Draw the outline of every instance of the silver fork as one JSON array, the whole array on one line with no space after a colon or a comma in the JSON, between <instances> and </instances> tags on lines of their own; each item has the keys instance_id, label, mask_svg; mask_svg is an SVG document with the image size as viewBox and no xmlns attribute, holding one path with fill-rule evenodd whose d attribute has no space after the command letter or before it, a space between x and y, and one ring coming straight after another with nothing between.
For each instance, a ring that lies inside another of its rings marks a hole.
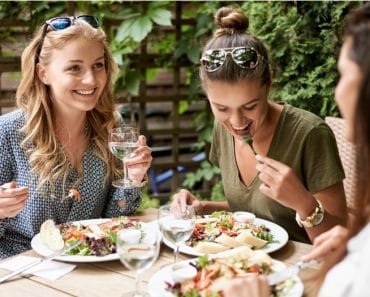
<instances>
[{"instance_id":1,"label":"silver fork","mask_svg":"<svg viewBox=\"0 0 370 297\"><path fill-rule=\"evenodd\" d=\"M267 275L267 279L270 286L274 285L290 278L298 274L300 270L307 268L312 267L318 264L318 260L314 259L307 262L301 262L303 261L298 262L294 265L283 270Z\"/></svg>"}]
</instances>

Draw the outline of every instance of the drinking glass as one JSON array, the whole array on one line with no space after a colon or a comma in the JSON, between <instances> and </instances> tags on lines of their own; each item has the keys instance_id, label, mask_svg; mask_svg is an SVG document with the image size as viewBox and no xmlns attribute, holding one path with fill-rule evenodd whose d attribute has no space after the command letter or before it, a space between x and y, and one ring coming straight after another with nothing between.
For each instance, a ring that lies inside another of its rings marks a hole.
<instances>
[{"instance_id":1,"label":"drinking glass","mask_svg":"<svg viewBox=\"0 0 370 297\"><path fill-rule=\"evenodd\" d=\"M183 209L176 207L171 207L171 205L164 205L159 208L158 217L158 221L161 232L164 238L170 242L174 245L174 260L175 264L178 260L179 250L180 243L184 242L189 239L193 232L195 223L195 212L192 206L188 205Z\"/></svg>"},{"instance_id":2,"label":"drinking glass","mask_svg":"<svg viewBox=\"0 0 370 297\"><path fill-rule=\"evenodd\" d=\"M113 155L122 161L123 165L123 179L115 180L112 182L113 186L123 188L130 188L138 186L130 180L128 176L128 169L126 164L126 160L134 156L134 152L139 146L138 142L139 132L136 127L128 126L122 126L124 127L115 128L111 130L109 134L109 138L108 142L109 148Z\"/></svg>"},{"instance_id":3,"label":"drinking glass","mask_svg":"<svg viewBox=\"0 0 370 297\"><path fill-rule=\"evenodd\" d=\"M161 237L158 229L152 226L146 228L144 227L140 229L134 228L129 228L118 231L117 236L117 251L120 257L120 261L129 269L135 271L136 275L136 284L135 291L128 292L123 294L122 297L149 297L150 295L146 292L140 290L140 278L143 271L151 267L156 260L159 254Z\"/></svg>"}]
</instances>

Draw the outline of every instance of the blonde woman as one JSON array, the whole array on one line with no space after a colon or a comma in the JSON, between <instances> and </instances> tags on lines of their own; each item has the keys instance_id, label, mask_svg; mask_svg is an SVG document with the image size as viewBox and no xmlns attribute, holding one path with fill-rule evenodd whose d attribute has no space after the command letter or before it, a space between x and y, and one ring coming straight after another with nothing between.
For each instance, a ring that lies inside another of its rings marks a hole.
<instances>
[{"instance_id":1,"label":"blonde woman","mask_svg":"<svg viewBox=\"0 0 370 297\"><path fill-rule=\"evenodd\" d=\"M120 125L120 119L115 112L112 96L113 89L112 80L116 67L111 54L107 46L106 35L99 27L98 20L93 16L84 15L77 17L58 17L46 21L22 54L22 80L17 91L17 102L18 110L0 117L0 258L4 258L29 249L32 237L39 232L40 225L47 219L53 219L57 224L70 221L131 214L141 203L139 188L121 190L111 186L112 181L119 169L115 165L108 149L108 131L112 128ZM131 177L137 184L143 180L152 158L144 136L140 136L140 145L129 165ZM64 199L71 188L77 188L82 199Z\"/></svg>"}]
</instances>

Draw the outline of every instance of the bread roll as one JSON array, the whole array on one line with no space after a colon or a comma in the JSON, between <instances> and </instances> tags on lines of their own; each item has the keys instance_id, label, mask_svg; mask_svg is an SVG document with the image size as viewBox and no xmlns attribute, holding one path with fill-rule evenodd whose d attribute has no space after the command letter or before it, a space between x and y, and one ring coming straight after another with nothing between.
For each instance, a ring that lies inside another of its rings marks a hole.
<instances>
[{"instance_id":1,"label":"bread roll","mask_svg":"<svg viewBox=\"0 0 370 297\"><path fill-rule=\"evenodd\" d=\"M59 228L56 227L54 221L52 220L47 220L41 225L40 230L40 237L42 242L50 249L54 251L61 250L64 246L64 241L61 235Z\"/></svg>"}]
</instances>

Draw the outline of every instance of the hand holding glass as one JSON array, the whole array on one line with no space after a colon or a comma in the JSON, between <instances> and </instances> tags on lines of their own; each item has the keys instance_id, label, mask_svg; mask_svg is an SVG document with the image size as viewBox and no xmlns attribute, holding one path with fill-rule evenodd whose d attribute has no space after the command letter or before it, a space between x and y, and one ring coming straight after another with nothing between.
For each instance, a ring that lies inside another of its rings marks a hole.
<instances>
[{"instance_id":1,"label":"hand holding glass","mask_svg":"<svg viewBox=\"0 0 370 297\"><path fill-rule=\"evenodd\" d=\"M115 128L110 131L109 140L109 148L113 155L122 161L124 174L123 179L116 180L112 182L113 186L123 188L131 188L136 186L129 178L128 173L128 169L126 164L126 160L134 156L134 152L139 146L138 142L139 132L136 127L126 126L122 126L124 127Z\"/></svg>"},{"instance_id":2,"label":"hand holding glass","mask_svg":"<svg viewBox=\"0 0 370 297\"><path fill-rule=\"evenodd\" d=\"M155 228L147 226L141 229L132 228L120 230L117 234L117 250L121 261L127 268L136 272L136 287L135 291L123 294L122 297L149 297L149 294L140 290L140 277L142 272L147 269L150 268L157 258L159 253L161 237L159 231Z\"/></svg>"},{"instance_id":3,"label":"hand holding glass","mask_svg":"<svg viewBox=\"0 0 370 297\"><path fill-rule=\"evenodd\" d=\"M179 248L180 243L185 241L189 239L193 232L195 223L195 212L192 206L188 205L183 209L171 207L171 205L164 205L159 208L158 217L159 226L162 234L165 239L169 241L175 245L174 252L175 260L175 264L178 260Z\"/></svg>"}]
</instances>

